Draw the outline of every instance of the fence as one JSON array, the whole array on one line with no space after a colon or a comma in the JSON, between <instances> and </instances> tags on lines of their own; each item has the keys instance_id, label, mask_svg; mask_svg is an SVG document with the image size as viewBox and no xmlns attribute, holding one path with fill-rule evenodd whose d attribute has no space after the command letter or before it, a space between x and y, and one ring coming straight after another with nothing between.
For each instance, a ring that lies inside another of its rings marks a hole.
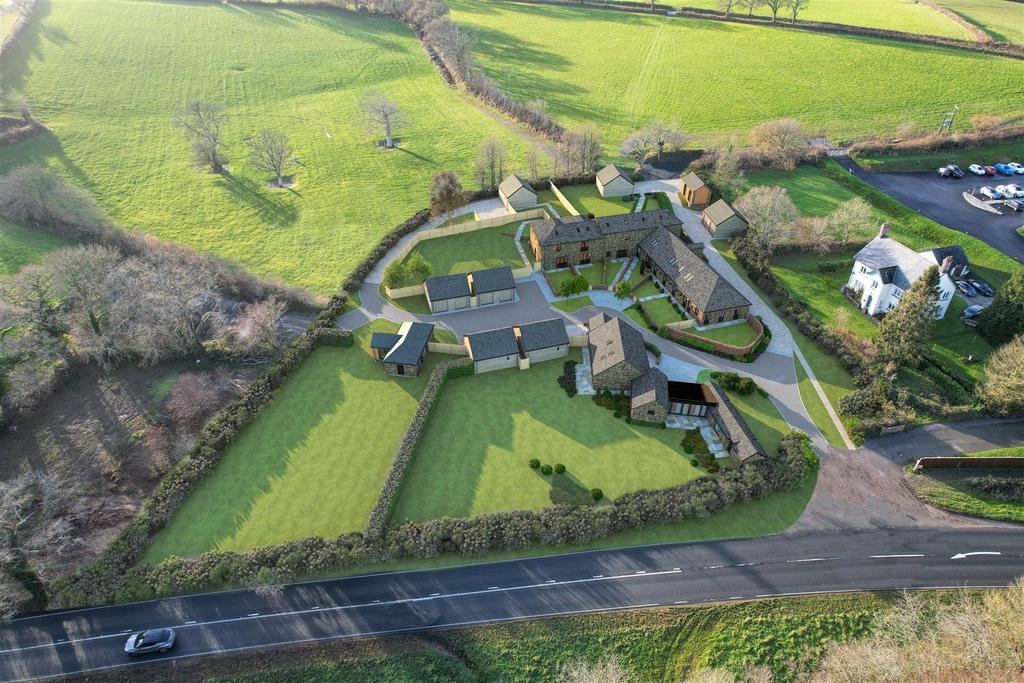
<instances>
[{"instance_id":1,"label":"fence","mask_svg":"<svg viewBox=\"0 0 1024 683\"><path fill-rule=\"evenodd\" d=\"M439 342L428 342L427 348L429 352L458 356L468 356L468 351L464 345L443 343Z\"/></svg>"},{"instance_id":2,"label":"fence","mask_svg":"<svg viewBox=\"0 0 1024 683\"><path fill-rule=\"evenodd\" d=\"M718 353L730 356L743 356L751 352L761 340L764 334L763 324L755 316L748 314L746 323L752 327L757 334L754 340L744 346L737 346L715 341L702 336L657 323L646 310L642 308L642 314L645 320L653 328L666 330L667 338L678 343L691 346L708 346Z\"/></svg>"},{"instance_id":3,"label":"fence","mask_svg":"<svg viewBox=\"0 0 1024 683\"><path fill-rule=\"evenodd\" d=\"M553 181L549 181L549 184L552 191L569 213L575 216L580 216L580 214L573 205L563 194L557 187Z\"/></svg>"},{"instance_id":4,"label":"fence","mask_svg":"<svg viewBox=\"0 0 1024 683\"><path fill-rule=\"evenodd\" d=\"M588 335L569 335L569 347L585 347L588 343Z\"/></svg>"},{"instance_id":5,"label":"fence","mask_svg":"<svg viewBox=\"0 0 1024 683\"><path fill-rule=\"evenodd\" d=\"M958 469L1024 469L1024 457L976 457L951 456L947 457L926 457L918 459L913 470L949 468Z\"/></svg>"}]
</instances>

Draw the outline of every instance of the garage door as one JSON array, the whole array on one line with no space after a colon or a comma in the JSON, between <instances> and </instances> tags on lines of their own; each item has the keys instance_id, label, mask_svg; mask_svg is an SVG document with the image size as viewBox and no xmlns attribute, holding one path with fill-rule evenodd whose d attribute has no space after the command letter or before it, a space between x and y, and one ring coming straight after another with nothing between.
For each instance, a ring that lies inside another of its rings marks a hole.
<instances>
[{"instance_id":1,"label":"garage door","mask_svg":"<svg viewBox=\"0 0 1024 683\"><path fill-rule=\"evenodd\" d=\"M477 374L503 369L516 367L517 363L517 355L510 355L510 356L494 358L475 362L474 367Z\"/></svg>"},{"instance_id":2,"label":"garage door","mask_svg":"<svg viewBox=\"0 0 1024 683\"><path fill-rule=\"evenodd\" d=\"M561 346L552 347L531 351L528 355L532 364L533 363L540 362L552 359L566 356L568 348L565 344Z\"/></svg>"},{"instance_id":3,"label":"garage door","mask_svg":"<svg viewBox=\"0 0 1024 683\"><path fill-rule=\"evenodd\" d=\"M486 305L494 303L494 292L488 292L486 293L481 293L478 297L478 305Z\"/></svg>"},{"instance_id":4,"label":"garage door","mask_svg":"<svg viewBox=\"0 0 1024 683\"><path fill-rule=\"evenodd\" d=\"M454 310L467 308L469 305L469 297L459 297L461 298L451 299L451 308Z\"/></svg>"},{"instance_id":5,"label":"garage door","mask_svg":"<svg viewBox=\"0 0 1024 683\"><path fill-rule=\"evenodd\" d=\"M509 289L505 290L498 291L498 301L504 302L513 300L515 291L514 289Z\"/></svg>"},{"instance_id":6,"label":"garage door","mask_svg":"<svg viewBox=\"0 0 1024 683\"><path fill-rule=\"evenodd\" d=\"M445 312L449 310L449 300L441 300L437 301L431 301L431 308L432 312L437 313Z\"/></svg>"}]
</instances>

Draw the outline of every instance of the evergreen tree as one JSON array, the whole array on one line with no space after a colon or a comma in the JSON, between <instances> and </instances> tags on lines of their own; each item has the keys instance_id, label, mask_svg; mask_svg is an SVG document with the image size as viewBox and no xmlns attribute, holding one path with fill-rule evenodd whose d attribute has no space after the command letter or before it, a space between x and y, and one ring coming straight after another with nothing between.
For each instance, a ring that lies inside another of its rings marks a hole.
<instances>
[{"instance_id":1,"label":"evergreen tree","mask_svg":"<svg viewBox=\"0 0 1024 683\"><path fill-rule=\"evenodd\" d=\"M979 317L978 330L983 337L995 346L1007 343L1017 335L1024 332L1024 270L1017 270L1003 286L999 288L991 303Z\"/></svg>"},{"instance_id":2,"label":"evergreen tree","mask_svg":"<svg viewBox=\"0 0 1024 683\"><path fill-rule=\"evenodd\" d=\"M902 297L899 304L884 317L874 344L884 359L898 363L917 364L926 350L935 328L935 317L940 276L937 267L933 266L922 275Z\"/></svg>"}]
</instances>

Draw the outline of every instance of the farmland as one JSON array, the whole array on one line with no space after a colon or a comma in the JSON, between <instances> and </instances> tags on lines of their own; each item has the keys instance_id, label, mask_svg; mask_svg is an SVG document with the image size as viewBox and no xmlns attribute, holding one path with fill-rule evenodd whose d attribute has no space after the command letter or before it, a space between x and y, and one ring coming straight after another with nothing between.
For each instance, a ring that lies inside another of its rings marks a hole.
<instances>
[{"instance_id":1,"label":"farmland","mask_svg":"<svg viewBox=\"0 0 1024 683\"><path fill-rule=\"evenodd\" d=\"M45 1L20 46L5 57L0 73L6 91L23 92L52 132L2 151L0 172L29 161L49 165L95 196L116 222L243 264L255 272L329 294L381 236L426 203L431 176L441 170L455 170L467 178L480 141L492 134L502 137L516 158L525 143L445 86L410 30L396 21L308 10L240 8L226 5L105 0ZM172 123L172 114L192 97L224 103L230 118L224 134L229 173L215 176L193 168L189 145ZM300 163L289 172L297 183L290 189L269 191L266 175L250 168L244 140L266 126L288 133ZM357 110L359 97L373 88L398 102L408 123L395 129L401 148L384 152L373 145L380 132L368 130Z\"/></svg>"},{"instance_id":2,"label":"farmland","mask_svg":"<svg viewBox=\"0 0 1024 683\"><path fill-rule=\"evenodd\" d=\"M455 20L478 34L477 57L510 93L524 100L541 98L558 120L571 125L595 121L603 130L606 151L614 153L625 134L653 119L675 118L702 143L720 140L719 134L744 134L762 120L791 116L840 140L858 134L888 132L907 122L930 128L953 102L971 102L967 117L977 113L1009 115L1024 112L1019 93L1024 63L1002 58L873 39L834 36L698 20L664 18L614 12L497 2L483 4L459 0L451 4ZM695 88L693 70L684 67L700 54L700 86ZM587 35L587 41L565 41L566 35ZM616 67L608 68L608 55L616 55Z\"/></svg>"},{"instance_id":3,"label":"farmland","mask_svg":"<svg viewBox=\"0 0 1024 683\"><path fill-rule=\"evenodd\" d=\"M977 26L981 28L997 40L1024 44L1024 22L1021 18L1021 9L1003 0L939 0L939 4L955 12Z\"/></svg>"}]
</instances>

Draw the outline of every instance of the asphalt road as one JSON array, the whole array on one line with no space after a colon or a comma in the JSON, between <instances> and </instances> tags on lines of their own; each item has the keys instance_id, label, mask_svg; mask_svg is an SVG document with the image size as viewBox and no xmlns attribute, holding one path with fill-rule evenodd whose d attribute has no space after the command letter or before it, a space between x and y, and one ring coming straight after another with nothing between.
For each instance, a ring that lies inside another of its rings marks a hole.
<instances>
[{"instance_id":1,"label":"asphalt road","mask_svg":"<svg viewBox=\"0 0 1024 683\"><path fill-rule=\"evenodd\" d=\"M934 172L870 173L859 167L850 157L840 156L834 159L854 175L911 208L945 226L971 235L987 243L1018 261L1024 263L1024 240L1014 232L1024 224L1024 214L1007 211L1002 215L991 214L969 205L962 197L962 193L988 185L993 186L1010 183L1024 184L1024 176L999 176L982 178L968 173L961 179L941 178Z\"/></svg>"},{"instance_id":2,"label":"asphalt road","mask_svg":"<svg viewBox=\"0 0 1024 683\"><path fill-rule=\"evenodd\" d=\"M263 599L248 591L215 593L22 618L0 628L0 679L8 681L60 676L168 660L315 641L402 633L558 615L828 592L960 586L1001 587L1024 573L1024 532L1016 529L925 530L883 529L866 531L767 537L697 544L679 544L587 552L449 569L365 576L288 586L279 596ZM177 646L168 654L130 660L122 651L127 632L166 625L178 629Z\"/></svg>"}]
</instances>

